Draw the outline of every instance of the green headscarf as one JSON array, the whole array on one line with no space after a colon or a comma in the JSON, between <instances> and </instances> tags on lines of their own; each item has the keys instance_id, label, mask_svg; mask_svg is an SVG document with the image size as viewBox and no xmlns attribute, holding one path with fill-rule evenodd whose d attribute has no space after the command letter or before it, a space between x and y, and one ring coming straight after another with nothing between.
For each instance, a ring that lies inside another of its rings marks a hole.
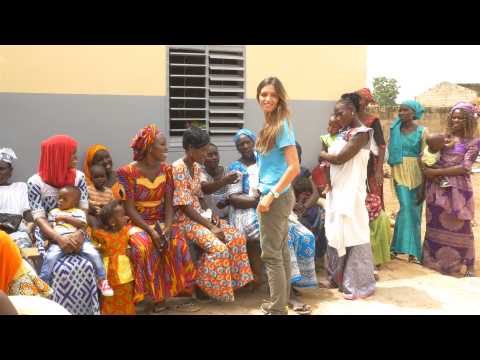
<instances>
[{"instance_id":1,"label":"green headscarf","mask_svg":"<svg viewBox=\"0 0 480 360\"><path fill-rule=\"evenodd\" d=\"M393 122L390 128L390 140L388 148L388 165L397 165L402 163L402 148L400 140L400 133L401 121L398 115ZM415 114L415 120L422 120L425 111L424 107L418 102L413 100L406 100L400 105L406 106L413 110Z\"/></svg>"}]
</instances>

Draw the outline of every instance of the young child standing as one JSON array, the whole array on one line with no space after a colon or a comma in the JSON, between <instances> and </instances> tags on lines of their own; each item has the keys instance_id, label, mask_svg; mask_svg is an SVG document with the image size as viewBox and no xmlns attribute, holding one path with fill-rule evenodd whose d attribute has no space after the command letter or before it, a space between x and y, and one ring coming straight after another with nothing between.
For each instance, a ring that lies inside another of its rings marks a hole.
<instances>
[{"instance_id":1,"label":"young child standing","mask_svg":"<svg viewBox=\"0 0 480 360\"><path fill-rule=\"evenodd\" d=\"M104 315L135 315L136 313L133 297L134 289L134 279L130 260L127 255L127 251L129 240L128 228L126 226L126 220L125 211L121 203L117 200L114 200L102 207L99 213L99 217L101 222L101 227L93 230L92 234L95 241L99 244L106 270L108 280L114 290L114 297L101 298L101 313Z\"/></svg>"},{"instance_id":2,"label":"young child standing","mask_svg":"<svg viewBox=\"0 0 480 360\"><path fill-rule=\"evenodd\" d=\"M100 226L99 214L102 207L110 202L114 199L113 194L111 188L106 186L108 180L107 171L102 165L96 164L90 167L90 172L92 180L92 183L87 186L89 201L89 206L88 223L92 228L96 228Z\"/></svg>"},{"instance_id":3,"label":"young child standing","mask_svg":"<svg viewBox=\"0 0 480 360\"><path fill-rule=\"evenodd\" d=\"M51 210L48 216L48 220L52 225L55 232L64 237L68 237L68 235L87 228L87 224L85 212L79 208L80 195L80 191L77 187L71 186L65 186L58 191L58 208ZM98 283L99 288L103 296L113 296L113 291L106 280L105 271L100 255L89 241L84 241L78 255L88 259L94 266L97 273ZM41 270L40 274L40 278L50 284L54 265L65 253L59 245L52 243L47 250Z\"/></svg>"}]
</instances>

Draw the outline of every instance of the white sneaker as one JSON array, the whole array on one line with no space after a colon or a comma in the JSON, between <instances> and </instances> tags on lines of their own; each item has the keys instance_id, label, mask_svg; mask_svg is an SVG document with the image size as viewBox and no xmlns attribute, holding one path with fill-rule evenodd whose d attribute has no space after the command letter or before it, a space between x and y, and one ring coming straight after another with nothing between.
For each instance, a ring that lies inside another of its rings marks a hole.
<instances>
[{"instance_id":1,"label":"white sneaker","mask_svg":"<svg viewBox=\"0 0 480 360\"><path fill-rule=\"evenodd\" d=\"M110 286L107 279L106 281L106 279L104 280L99 281L98 286L101 292L104 297L111 297L114 295L114 291L113 290Z\"/></svg>"}]
</instances>

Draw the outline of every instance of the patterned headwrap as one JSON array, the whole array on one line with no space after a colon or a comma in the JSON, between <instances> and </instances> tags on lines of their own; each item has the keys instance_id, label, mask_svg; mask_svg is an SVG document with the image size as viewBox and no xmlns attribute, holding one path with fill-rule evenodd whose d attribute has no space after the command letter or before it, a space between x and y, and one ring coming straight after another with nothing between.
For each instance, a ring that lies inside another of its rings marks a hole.
<instances>
[{"instance_id":1,"label":"patterned headwrap","mask_svg":"<svg viewBox=\"0 0 480 360\"><path fill-rule=\"evenodd\" d=\"M12 149L8 148L4 148L0 149L0 161L2 161L6 163L12 164L13 160L16 160L17 158L15 153Z\"/></svg>"},{"instance_id":2,"label":"patterned headwrap","mask_svg":"<svg viewBox=\"0 0 480 360\"><path fill-rule=\"evenodd\" d=\"M72 138L66 135L56 135L44 140L41 144L41 154L38 174L44 182L54 187L59 188L68 185L74 185L76 176L76 169L72 168L69 168L70 161L77 148L77 142Z\"/></svg>"},{"instance_id":3,"label":"patterned headwrap","mask_svg":"<svg viewBox=\"0 0 480 360\"><path fill-rule=\"evenodd\" d=\"M105 146L100 144L96 144L91 146L87 149L87 150L85 159L83 167L83 171L88 185L92 185L93 183L92 177L90 171L90 167L94 157L98 151L104 150L109 151L109 149Z\"/></svg>"},{"instance_id":4,"label":"patterned headwrap","mask_svg":"<svg viewBox=\"0 0 480 360\"><path fill-rule=\"evenodd\" d=\"M241 129L235 134L234 139L234 143L237 144L240 139L241 136L243 135L249 137L255 144L256 138L256 137L255 133L248 129L244 128L242 129Z\"/></svg>"},{"instance_id":5,"label":"patterned headwrap","mask_svg":"<svg viewBox=\"0 0 480 360\"><path fill-rule=\"evenodd\" d=\"M363 88L355 92L361 97L361 98L365 100L367 105L370 104L374 104L376 103L371 92L368 88Z\"/></svg>"},{"instance_id":6,"label":"patterned headwrap","mask_svg":"<svg viewBox=\"0 0 480 360\"><path fill-rule=\"evenodd\" d=\"M398 115L393 122L390 128L390 139L388 147L388 164L393 165L402 164L402 147L400 139L400 129L401 121ZM414 111L416 120L421 120L425 111L424 107L418 102L413 100L405 100L401 105L408 107Z\"/></svg>"},{"instance_id":7,"label":"patterned headwrap","mask_svg":"<svg viewBox=\"0 0 480 360\"><path fill-rule=\"evenodd\" d=\"M450 111L451 114L456 110L460 109L463 110L468 113L475 115L476 111L477 110L475 105L470 103L461 101L462 102L459 102L452 107Z\"/></svg>"},{"instance_id":8,"label":"patterned headwrap","mask_svg":"<svg viewBox=\"0 0 480 360\"><path fill-rule=\"evenodd\" d=\"M147 149L152 145L155 140L156 136L161 133L160 129L154 124L150 124L140 130L137 134L132 140L132 142L130 146L133 150L133 159L136 161L142 160L145 157Z\"/></svg>"}]
</instances>

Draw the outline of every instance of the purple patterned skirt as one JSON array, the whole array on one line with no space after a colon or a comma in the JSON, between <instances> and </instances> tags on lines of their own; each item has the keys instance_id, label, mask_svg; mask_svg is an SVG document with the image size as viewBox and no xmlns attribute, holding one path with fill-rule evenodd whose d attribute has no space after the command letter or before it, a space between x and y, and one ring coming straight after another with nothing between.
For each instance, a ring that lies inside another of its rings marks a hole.
<instances>
[{"instance_id":1,"label":"purple patterned skirt","mask_svg":"<svg viewBox=\"0 0 480 360\"><path fill-rule=\"evenodd\" d=\"M462 220L449 213L441 207L433 204L428 204L426 214L426 229L425 240L423 246L423 265L443 273L448 274L458 273L461 269L462 265L472 266L475 260L474 239L470 220Z\"/></svg>"}]
</instances>

